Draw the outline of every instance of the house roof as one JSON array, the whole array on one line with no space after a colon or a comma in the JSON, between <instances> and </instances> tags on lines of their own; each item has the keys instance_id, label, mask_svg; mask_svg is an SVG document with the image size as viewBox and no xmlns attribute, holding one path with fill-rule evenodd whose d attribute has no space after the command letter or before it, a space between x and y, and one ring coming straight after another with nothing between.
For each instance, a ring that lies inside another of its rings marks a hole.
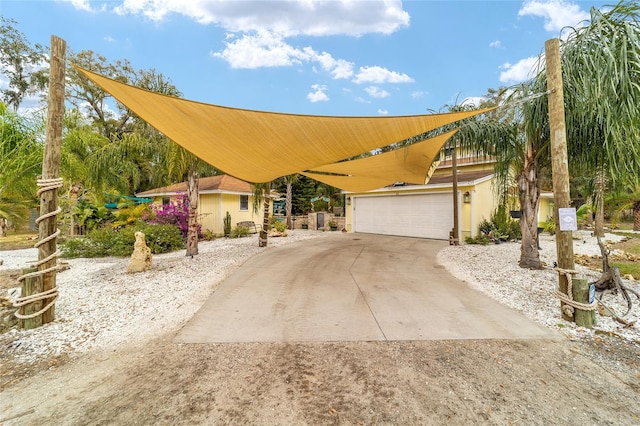
<instances>
[{"instance_id":1,"label":"house roof","mask_svg":"<svg viewBox=\"0 0 640 426\"><path fill-rule=\"evenodd\" d=\"M458 173L457 178L459 183L473 182L486 177L490 176L494 174L494 170L483 170L481 171L476 171L462 172ZM433 175L428 183L429 185L444 184L453 184L453 177L451 173L446 175Z\"/></svg>"},{"instance_id":2,"label":"house roof","mask_svg":"<svg viewBox=\"0 0 640 426\"><path fill-rule=\"evenodd\" d=\"M219 175L209 177L199 178L198 181L199 192L231 192L252 193L251 185L247 182L238 179L228 175ZM139 196L154 196L167 195L187 192L187 181L142 192L137 194Z\"/></svg>"}]
</instances>

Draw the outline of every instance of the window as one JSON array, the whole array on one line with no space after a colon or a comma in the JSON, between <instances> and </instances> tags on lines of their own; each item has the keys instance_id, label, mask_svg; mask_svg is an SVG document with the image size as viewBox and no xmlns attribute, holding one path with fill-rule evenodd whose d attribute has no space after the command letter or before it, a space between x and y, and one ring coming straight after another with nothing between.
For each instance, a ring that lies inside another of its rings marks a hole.
<instances>
[{"instance_id":1,"label":"window","mask_svg":"<svg viewBox=\"0 0 640 426\"><path fill-rule=\"evenodd\" d=\"M162 203L163 205L167 205L170 204L170 197L162 197Z\"/></svg>"},{"instance_id":2,"label":"window","mask_svg":"<svg viewBox=\"0 0 640 426\"><path fill-rule=\"evenodd\" d=\"M248 200L249 196L247 195L240 195L240 210L243 211L247 211L248 209Z\"/></svg>"}]
</instances>

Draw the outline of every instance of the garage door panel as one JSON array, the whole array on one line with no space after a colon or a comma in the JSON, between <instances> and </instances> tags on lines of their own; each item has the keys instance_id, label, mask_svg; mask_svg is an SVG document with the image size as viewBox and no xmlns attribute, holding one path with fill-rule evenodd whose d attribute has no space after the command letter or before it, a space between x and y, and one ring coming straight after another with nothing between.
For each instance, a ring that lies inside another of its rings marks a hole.
<instances>
[{"instance_id":1,"label":"garage door panel","mask_svg":"<svg viewBox=\"0 0 640 426\"><path fill-rule=\"evenodd\" d=\"M388 196L354 197L354 231L357 232L439 239L448 239L450 231L453 225L451 199L451 194L442 193L434 194L392 195Z\"/></svg>"}]
</instances>

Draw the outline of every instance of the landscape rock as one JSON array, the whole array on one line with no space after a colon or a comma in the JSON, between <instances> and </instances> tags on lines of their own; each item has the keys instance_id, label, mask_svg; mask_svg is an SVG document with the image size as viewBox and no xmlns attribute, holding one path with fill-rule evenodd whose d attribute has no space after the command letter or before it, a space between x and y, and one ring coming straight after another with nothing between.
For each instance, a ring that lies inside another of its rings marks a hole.
<instances>
[{"instance_id":1,"label":"landscape rock","mask_svg":"<svg viewBox=\"0 0 640 426\"><path fill-rule=\"evenodd\" d=\"M152 256L150 248L146 245L144 232L136 231L135 236L136 240L134 244L134 250L132 254L130 262L127 269L128 274L147 271L151 267L152 261Z\"/></svg>"}]
</instances>

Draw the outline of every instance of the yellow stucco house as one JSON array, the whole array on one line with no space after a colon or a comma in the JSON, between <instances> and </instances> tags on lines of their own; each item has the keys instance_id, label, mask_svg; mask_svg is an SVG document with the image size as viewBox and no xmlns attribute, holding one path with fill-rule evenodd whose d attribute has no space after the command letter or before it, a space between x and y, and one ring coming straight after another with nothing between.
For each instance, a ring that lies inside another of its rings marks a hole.
<instances>
[{"instance_id":1,"label":"yellow stucco house","mask_svg":"<svg viewBox=\"0 0 640 426\"><path fill-rule=\"evenodd\" d=\"M427 184L402 184L365 192L345 192L346 200L346 214L345 227L347 231L448 240L453 229L453 179L451 155L443 150L442 157ZM488 220L497 208L498 202L494 190L494 160L490 158L479 158L458 152L457 166L457 192L459 233L457 241L464 242L467 237L476 236L479 231L479 225L484 219ZM541 193L538 220L540 225L553 215L553 193Z\"/></svg>"},{"instance_id":2,"label":"yellow stucco house","mask_svg":"<svg viewBox=\"0 0 640 426\"><path fill-rule=\"evenodd\" d=\"M224 235L223 222L226 212L230 212L232 228L239 222L254 221L259 227L262 222L262 210L257 214L253 214L253 192L251 184L228 175L199 178L199 203L198 208L199 220L203 230L208 230L217 235ZM187 181L176 184L146 191L136 194L140 197L148 197L153 199L153 204L164 204L176 201L177 197L187 193Z\"/></svg>"},{"instance_id":3,"label":"yellow stucco house","mask_svg":"<svg viewBox=\"0 0 640 426\"><path fill-rule=\"evenodd\" d=\"M346 227L348 231L448 240L453 227L453 177L450 157L445 157L438 165L427 184L403 184L361 193L346 192ZM488 219L496 206L492 185L494 173L492 159L481 160L462 157L457 162L457 184L458 216L461 242L468 236L476 235L479 223L484 219Z\"/></svg>"}]
</instances>

